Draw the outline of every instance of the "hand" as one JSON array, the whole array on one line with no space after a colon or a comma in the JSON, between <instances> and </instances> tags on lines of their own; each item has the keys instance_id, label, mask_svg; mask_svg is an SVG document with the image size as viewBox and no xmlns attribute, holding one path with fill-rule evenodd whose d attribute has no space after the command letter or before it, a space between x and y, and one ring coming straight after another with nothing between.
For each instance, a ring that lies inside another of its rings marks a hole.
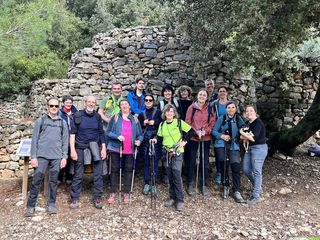
<instances>
[{"instance_id":1,"label":"hand","mask_svg":"<svg viewBox=\"0 0 320 240\"><path fill-rule=\"evenodd\" d=\"M64 168L66 166L67 160L64 158L63 158L60 163L60 169Z\"/></svg>"},{"instance_id":2,"label":"hand","mask_svg":"<svg viewBox=\"0 0 320 240\"><path fill-rule=\"evenodd\" d=\"M223 134L221 135L221 139L223 139L225 141L229 141L230 140L230 136L225 134Z\"/></svg>"},{"instance_id":3,"label":"hand","mask_svg":"<svg viewBox=\"0 0 320 240\"><path fill-rule=\"evenodd\" d=\"M150 144L154 143L155 145L157 143L157 139L155 138L151 139L149 141Z\"/></svg>"},{"instance_id":4,"label":"hand","mask_svg":"<svg viewBox=\"0 0 320 240\"><path fill-rule=\"evenodd\" d=\"M102 160L106 159L107 153L106 152L106 148L104 147L102 147L101 152L101 156Z\"/></svg>"},{"instance_id":5,"label":"hand","mask_svg":"<svg viewBox=\"0 0 320 240\"><path fill-rule=\"evenodd\" d=\"M136 146L140 146L141 145L141 141L139 140L135 140L135 144Z\"/></svg>"},{"instance_id":6,"label":"hand","mask_svg":"<svg viewBox=\"0 0 320 240\"><path fill-rule=\"evenodd\" d=\"M178 143L179 148L180 147L184 147L186 145L187 141L182 141Z\"/></svg>"},{"instance_id":7,"label":"hand","mask_svg":"<svg viewBox=\"0 0 320 240\"><path fill-rule=\"evenodd\" d=\"M37 158L32 158L34 159L31 159L30 163L33 168L37 168L38 167L38 163Z\"/></svg>"},{"instance_id":8,"label":"hand","mask_svg":"<svg viewBox=\"0 0 320 240\"><path fill-rule=\"evenodd\" d=\"M149 120L147 119L144 120L144 125L149 125Z\"/></svg>"},{"instance_id":9,"label":"hand","mask_svg":"<svg viewBox=\"0 0 320 240\"><path fill-rule=\"evenodd\" d=\"M78 159L77 153L75 149L73 150L71 150L71 156L72 160L77 161Z\"/></svg>"},{"instance_id":10,"label":"hand","mask_svg":"<svg viewBox=\"0 0 320 240\"><path fill-rule=\"evenodd\" d=\"M154 125L154 120L149 120L149 125Z\"/></svg>"},{"instance_id":11,"label":"hand","mask_svg":"<svg viewBox=\"0 0 320 240\"><path fill-rule=\"evenodd\" d=\"M199 139L201 139L203 135L202 136L202 131L201 130L197 130L196 133L197 134Z\"/></svg>"},{"instance_id":12,"label":"hand","mask_svg":"<svg viewBox=\"0 0 320 240\"><path fill-rule=\"evenodd\" d=\"M121 134L118 138L118 140L122 142L125 141L124 135L123 137Z\"/></svg>"}]
</instances>

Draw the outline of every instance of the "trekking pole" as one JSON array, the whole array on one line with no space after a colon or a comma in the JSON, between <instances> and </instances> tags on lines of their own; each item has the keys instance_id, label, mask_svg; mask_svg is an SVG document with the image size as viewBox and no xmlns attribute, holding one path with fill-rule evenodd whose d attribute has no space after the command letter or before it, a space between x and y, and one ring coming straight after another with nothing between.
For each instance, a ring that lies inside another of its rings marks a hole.
<instances>
[{"instance_id":1,"label":"trekking pole","mask_svg":"<svg viewBox=\"0 0 320 240\"><path fill-rule=\"evenodd\" d=\"M138 150L138 148L136 145L134 155L133 170L131 182L131 188L129 198L130 204L131 202L131 195L133 191L133 187L135 174L135 167Z\"/></svg>"},{"instance_id":2,"label":"trekking pole","mask_svg":"<svg viewBox=\"0 0 320 240\"><path fill-rule=\"evenodd\" d=\"M121 204L121 187L122 183L121 185L122 170L122 155L123 147L123 143L121 140L120 145L120 157L119 161L120 167L119 182L119 200Z\"/></svg>"},{"instance_id":3,"label":"trekking pole","mask_svg":"<svg viewBox=\"0 0 320 240\"><path fill-rule=\"evenodd\" d=\"M149 147L149 152L151 164L150 163L151 169L151 207L152 209L156 209L156 195L155 191L156 187L155 178L155 169L154 171L155 163L154 165L155 157L155 147L153 142L152 141Z\"/></svg>"},{"instance_id":4,"label":"trekking pole","mask_svg":"<svg viewBox=\"0 0 320 240\"><path fill-rule=\"evenodd\" d=\"M204 161L204 140L203 142L201 138L200 140L200 144L202 145L199 145L203 148L201 149L202 151L201 150L202 155L201 157L202 159L202 191L204 191L205 185L205 176ZM203 130L203 128L201 128L201 133Z\"/></svg>"},{"instance_id":5,"label":"trekking pole","mask_svg":"<svg viewBox=\"0 0 320 240\"><path fill-rule=\"evenodd\" d=\"M199 138L198 149L197 153L196 166L196 177L195 186L196 192L198 195L198 188L199 174L199 170L200 158L200 154L201 134L200 134Z\"/></svg>"},{"instance_id":6,"label":"trekking pole","mask_svg":"<svg viewBox=\"0 0 320 240\"><path fill-rule=\"evenodd\" d=\"M225 140L224 147L224 166L223 173L224 171L223 186L223 197L225 200L228 196L226 195L228 195L226 183L227 175L226 177L227 171L227 149L226 145L227 143Z\"/></svg>"}]
</instances>

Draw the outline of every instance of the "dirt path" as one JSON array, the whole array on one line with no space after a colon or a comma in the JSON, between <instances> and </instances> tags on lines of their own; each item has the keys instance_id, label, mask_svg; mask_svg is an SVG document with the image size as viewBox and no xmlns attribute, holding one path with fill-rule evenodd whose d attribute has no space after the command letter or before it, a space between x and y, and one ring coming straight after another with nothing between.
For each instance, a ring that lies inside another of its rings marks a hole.
<instances>
[{"instance_id":1,"label":"dirt path","mask_svg":"<svg viewBox=\"0 0 320 240\"><path fill-rule=\"evenodd\" d=\"M235 203L232 198L225 200L220 199L218 186L209 184L209 195L206 199L200 195L191 197L185 195L185 210L181 213L164 207L163 203L167 196L167 188L163 186L158 186L157 210L150 210L150 198L142 194L142 188L143 182L141 178L137 179L131 205L123 206L117 202L109 207L106 202L102 210L95 209L91 203L90 176L86 176L86 186L82 194L80 209L72 210L68 208L68 187L64 185L59 187L57 206L59 211L57 215L49 216L45 211L45 202L43 197L39 197L39 205L34 218L23 218L25 208L20 196L21 186L21 180L0 180L0 239L116 239L309 239L320 239L320 157L309 157L304 153L297 153L292 160L280 160L275 158L267 160L264 170L264 201L253 207ZM248 198L250 188L247 180L243 178L244 197Z\"/></svg>"}]
</instances>

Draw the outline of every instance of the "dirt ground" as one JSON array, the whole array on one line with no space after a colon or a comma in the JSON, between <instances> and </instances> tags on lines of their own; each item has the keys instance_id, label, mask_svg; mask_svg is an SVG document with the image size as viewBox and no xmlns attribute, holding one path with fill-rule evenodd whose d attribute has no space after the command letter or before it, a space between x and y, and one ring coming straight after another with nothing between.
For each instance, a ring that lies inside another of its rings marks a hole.
<instances>
[{"instance_id":1,"label":"dirt ground","mask_svg":"<svg viewBox=\"0 0 320 240\"><path fill-rule=\"evenodd\" d=\"M49 216L46 212L44 197L40 195L34 218L24 218L25 203L21 199L21 179L0 179L0 239L94 239L320 239L320 157L310 157L301 150L291 159L270 158L266 160L264 170L263 201L257 205L250 207L246 204L238 204L230 197L225 200L221 199L218 186L212 183L213 173L211 173L208 198L201 195L188 196L185 192L185 210L180 213L171 208L164 207L163 203L168 195L167 187L160 184L157 185L158 194L156 210L151 209L150 196L142 195L143 181L141 177L136 178L131 204L127 207L118 202L110 206L106 202L108 190L107 186L104 196L104 206L102 210L95 209L91 202L90 175L85 176L85 185L81 198L80 209L72 210L68 207L69 186L63 184L59 186L57 203L58 214ZM242 180L244 198L249 198L250 185L244 176Z\"/></svg>"}]
</instances>

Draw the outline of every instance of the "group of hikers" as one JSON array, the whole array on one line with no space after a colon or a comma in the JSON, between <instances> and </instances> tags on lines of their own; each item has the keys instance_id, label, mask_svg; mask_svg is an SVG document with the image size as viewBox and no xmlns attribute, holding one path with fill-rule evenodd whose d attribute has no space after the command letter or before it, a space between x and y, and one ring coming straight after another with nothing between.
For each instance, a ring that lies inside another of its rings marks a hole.
<instances>
[{"instance_id":1,"label":"group of hikers","mask_svg":"<svg viewBox=\"0 0 320 240\"><path fill-rule=\"evenodd\" d=\"M199 190L203 196L208 196L208 184L210 147L213 145L216 169L214 181L221 186L221 197L226 198L231 194L237 203L257 204L261 199L262 169L267 153L267 149L264 124L258 117L254 105L248 105L245 109L245 121L239 114L236 102L229 99L227 86L221 86L214 92L214 80L208 78L205 82L205 88L199 90L194 100L192 100L192 89L184 84L175 91L171 85L165 85L161 92L162 97L156 105L153 93L145 93L145 80L139 75L135 81L135 88L124 97L122 91L122 85L119 81L112 83L110 96L105 97L99 105L98 111L96 97L91 95L84 98L84 109L79 111L74 107L72 96L63 96L61 109L57 98L50 98L47 102L47 114L37 119L33 130L30 162L35 171L27 203L25 216L29 217L33 216L41 183L47 168L49 169L49 189L47 201L47 210L49 214L57 214L56 201L58 179L62 181L68 180L72 181L70 191L70 209L79 208L79 202L83 181L85 165L92 166L93 176L93 205L98 209L103 208L103 176L108 175L110 182L110 192L107 199L108 204L114 204L118 190L120 199L125 204L129 204L136 171L142 164L144 181L143 194L156 197L156 180L161 176L164 183L169 185L169 196L164 205L168 207L175 207L178 212L184 209L184 197L183 174L186 180L186 192L191 196ZM242 158L242 168L252 185L251 197L247 200L242 198L240 177L241 165L240 149L242 142L246 152ZM232 173L232 181L229 180L229 168ZM232 184L232 193L229 192Z\"/></svg>"}]
</instances>

